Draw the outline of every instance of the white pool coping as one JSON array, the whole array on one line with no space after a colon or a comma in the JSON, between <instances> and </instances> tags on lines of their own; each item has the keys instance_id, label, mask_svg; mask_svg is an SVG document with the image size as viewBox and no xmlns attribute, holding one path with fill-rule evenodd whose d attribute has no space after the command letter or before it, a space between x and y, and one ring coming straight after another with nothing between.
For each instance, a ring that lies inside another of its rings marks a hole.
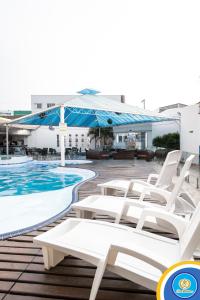
<instances>
[{"instance_id":1,"label":"white pool coping","mask_svg":"<svg viewBox=\"0 0 200 300\"><path fill-rule=\"evenodd\" d=\"M32 163L41 164L45 163L52 164L58 163L61 161L59 160L42 160L40 161L34 160L30 157L26 157L30 159L23 160L13 163L10 162L9 164L5 163L1 164L0 162L0 170L4 168L16 168L25 166ZM75 160L71 159L73 160L65 160L66 165L75 165L90 164L94 162L90 160Z\"/></svg>"},{"instance_id":2,"label":"white pool coping","mask_svg":"<svg viewBox=\"0 0 200 300\"><path fill-rule=\"evenodd\" d=\"M29 163L33 161L33 158L32 157L24 156L13 156L9 155L10 158L8 159L6 159L6 156L1 157L0 155L0 167L6 167L11 166L15 165L13 166L24 164L22 165Z\"/></svg>"},{"instance_id":3,"label":"white pool coping","mask_svg":"<svg viewBox=\"0 0 200 300\"><path fill-rule=\"evenodd\" d=\"M82 180L75 184L71 186L61 189L53 191L23 195L13 196L8 196L0 197L0 239L4 239L10 237L26 232L31 231L50 223L53 222L60 217L69 210L72 202L76 201L76 188L82 184L86 181L91 179L96 176L95 172L86 169L59 167L48 171L56 173L63 174L74 174L82 176Z\"/></svg>"}]
</instances>

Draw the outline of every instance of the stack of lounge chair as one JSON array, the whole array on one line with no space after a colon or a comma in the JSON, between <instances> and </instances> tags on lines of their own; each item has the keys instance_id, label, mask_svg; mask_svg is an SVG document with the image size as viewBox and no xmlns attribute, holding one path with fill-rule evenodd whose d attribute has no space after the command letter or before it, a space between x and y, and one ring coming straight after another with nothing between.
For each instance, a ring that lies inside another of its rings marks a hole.
<instances>
[{"instance_id":1,"label":"stack of lounge chair","mask_svg":"<svg viewBox=\"0 0 200 300\"><path fill-rule=\"evenodd\" d=\"M159 175L150 174L147 182L136 180L127 181L123 180L115 180L101 185L102 195L94 195L74 204L73 208L79 218L68 219L49 231L33 239L38 245L42 246L45 268L49 269L55 266L69 254L93 264L97 267L90 295L90 300L95 300L103 276L106 269L147 288L155 291L158 282L163 272L173 264L185 260L193 260L193 255L199 244L200 216L200 204L196 206L195 202L190 196L184 197L182 190L183 183L188 174L194 156L192 155L187 159L175 184L171 180L176 174L181 155L181 151L173 151L168 154ZM176 240L146 231L146 227L164 231L176 233L179 239ZM114 217L115 223L92 220L96 213L101 213ZM136 224L136 228L119 224L122 219ZM128 198L129 193L134 193L139 196L139 200ZM124 197L115 196L116 190L124 192ZM150 182L152 178L156 179L155 185ZM148 199L155 199L153 203Z\"/></svg>"}]
</instances>

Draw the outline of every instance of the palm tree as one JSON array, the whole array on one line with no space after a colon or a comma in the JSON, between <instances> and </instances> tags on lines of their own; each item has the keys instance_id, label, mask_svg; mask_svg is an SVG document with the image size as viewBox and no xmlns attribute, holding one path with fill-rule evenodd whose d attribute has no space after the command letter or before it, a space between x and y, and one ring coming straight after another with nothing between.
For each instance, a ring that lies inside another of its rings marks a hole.
<instances>
[{"instance_id":1,"label":"palm tree","mask_svg":"<svg viewBox=\"0 0 200 300\"><path fill-rule=\"evenodd\" d=\"M91 142L94 138L95 142L95 149L98 139L100 142L100 146L102 143L104 147L104 145L109 145L111 141L111 143L112 143L114 135L113 134L113 128L111 127L106 127L102 128L90 128L88 135L92 135Z\"/></svg>"}]
</instances>

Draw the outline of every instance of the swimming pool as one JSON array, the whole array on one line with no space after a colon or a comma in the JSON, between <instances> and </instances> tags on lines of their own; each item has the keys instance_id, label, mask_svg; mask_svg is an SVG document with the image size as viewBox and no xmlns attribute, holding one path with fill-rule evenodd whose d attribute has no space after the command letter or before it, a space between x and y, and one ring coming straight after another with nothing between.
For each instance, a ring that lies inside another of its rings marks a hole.
<instances>
[{"instance_id":1,"label":"swimming pool","mask_svg":"<svg viewBox=\"0 0 200 300\"><path fill-rule=\"evenodd\" d=\"M44 192L49 191L61 189L75 184L79 182L83 178L79 175L73 174L67 174L69 173L62 174L51 172L51 170L57 168L59 164L57 163L30 163L25 166L10 169L6 169L0 170L0 197L5 196L23 195L27 194Z\"/></svg>"},{"instance_id":2,"label":"swimming pool","mask_svg":"<svg viewBox=\"0 0 200 300\"><path fill-rule=\"evenodd\" d=\"M4 239L37 229L55 221L67 213L71 206L71 203L77 200L77 190L78 186L86 181L91 179L96 176L95 172L87 169L74 168L70 167L59 167L59 162L53 162L49 163L45 162L31 162L29 165L23 166L4 168L0 169L0 239Z\"/></svg>"}]
</instances>

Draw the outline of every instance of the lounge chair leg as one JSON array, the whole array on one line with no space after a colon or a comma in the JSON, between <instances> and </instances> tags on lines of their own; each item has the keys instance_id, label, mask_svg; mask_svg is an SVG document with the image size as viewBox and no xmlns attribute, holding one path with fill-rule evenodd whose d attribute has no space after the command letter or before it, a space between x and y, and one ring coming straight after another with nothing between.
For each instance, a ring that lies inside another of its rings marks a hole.
<instances>
[{"instance_id":1,"label":"lounge chair leg","mask_svg":"<svg viewBox=\"0 0 200 300\"><path fill-rule=\"evenodd\" d=\"M82 217L81 214L82 216L82 211L80 210L75 210L76 216L78 218L82 218Z\"/></svg>"},{"instance_id":2,"label":"lounge chair leg","mask_svg":"<svg viewBox=\"0 0 200 300\"><path fill-rule=\"evenodd\" d=\"M61 252L60 252L48 247L42 247L43 257L44 261L45 269L50 269L51 267L55 267L59 262L63 260L66 255L65 255Z\"/></svg>"},{"instance_id":3,"label":"lounge chair leg","mask_svg":"<svg viewBox=\"0 0 200 300\"><path fill-rule=\"evenodd\" d=\"M120 223L121 217L121 213L119 216L118 214L115 218L115 223L118 224Z\"/></svg>"},{"instance_id":4,"label":"lounge chair leg","mask_svg":"<svg viewBox=\"0 0 200 300\"><path fill-rule=\"evenodd\" d=\"M106 188L102 187L101 188L101 193L102 195L106 195Z\"/></svg>"},{"instance_id":5,"label":"lounge chair leg","mask_svg":"<svg viewBox=\"0 0 200 300\"><path fill-rule=\"evenodd\" d=\"M144 192L142 192L139 198L139 201L143 201L145 197L146 193Z\"/></svg>"},{"instance_id":6,"label":"lounge chair leg","mask_svg":"<svg viewBox=\"0 0 200 300\"><path fill-rule=\"evenodd\" d=\"M109 188L101 187L101 194L104 195L110 195L110 196L114 195L114 190L111 188Z\"/></svg>"},{"instance_id":7,"label":"lounge chair leg","mask_svg":"<svg viewBox=\"0 0 200 300\"><path fill-rule=\"evenodd\" d=\"M93 282L91 291L90 295L89 300L95 300L99 289L100 284L101 284L102 277L103 277L106 266L106 261L100 261L99 265L97 267L95 275Z\"/></svg>"},{"instance_id":8,"label":"lounge chair leg","mask_svg":"<svg viewBox=\"0 0 200 300\"><path fill-rule=\"evenodd\" d=\"M129 190L128 190L124 192L124 197L128 197Z\"/></svg>"},{"instance_id":9,"label":"lounge chair leg","mask_svg":"<svg viewBox=\"0 0 200 300\"><path fill-rule=\"evenodd\" d=\"M87 219L94 219L95 217L95 213L94 212L86 211L85 210L84 218Z\"/></svg>"},{"instance_id":10,"label":"lounge chair leg","mask_svg":"<svg viewBox=\"0 0 200 300\"><path fill-rule=\"evenodd\" d=\"M95 213L93 212L81 210L76 210L76 216L77 218L92 219L95 217Z\"/></svg>"}]
</instances>

